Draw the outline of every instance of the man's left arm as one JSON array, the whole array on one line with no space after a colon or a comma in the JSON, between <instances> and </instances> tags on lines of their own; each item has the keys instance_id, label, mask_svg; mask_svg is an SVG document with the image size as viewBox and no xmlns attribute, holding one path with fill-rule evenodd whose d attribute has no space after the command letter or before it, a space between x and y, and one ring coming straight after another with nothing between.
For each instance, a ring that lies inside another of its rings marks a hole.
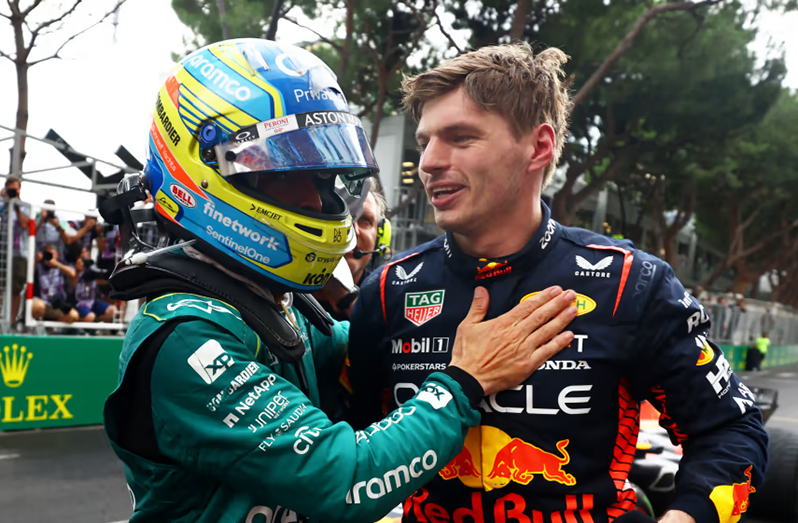
<instances>
[{"instance_id":1,"label":"man's left arm","mask_svg":"<svg viewBox=\"0 0 798 523\"><path fill-rule=\"evenodd\" d=\"M676 481L676 497L663 521L693 523L688 514L697 522L735 523L748 506L748 496L762 483L767 463L768 438L762 423L761 413L755 404L755 397L734 373L719 347L707 338L710 325L709 317L698 301L687 293L668 265L656 261L657 272L638 327L636 346L641 350L641 357L631 379L638 396L647 398L661 414L660 425L668 431L673 442L682 445L684 451Z\"/></svg>"}]
</instances>

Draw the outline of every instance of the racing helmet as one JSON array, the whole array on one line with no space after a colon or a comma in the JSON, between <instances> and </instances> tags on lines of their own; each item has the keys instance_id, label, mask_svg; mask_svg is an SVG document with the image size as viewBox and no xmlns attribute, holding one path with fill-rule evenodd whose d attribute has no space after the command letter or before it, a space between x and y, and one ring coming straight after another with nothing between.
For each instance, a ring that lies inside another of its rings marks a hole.
<instances>
[{"instance_id":1,"label":"racing helmet","mask_svg":"<svg viewBox=\"0 0 798 523\"><path fill-rule=\"evenodd\" d=\"M354 248L356 241L348 208L335 189L336 177L352 194L360 195L363 180L380 172L359 119L351 111L331 69L316 56L298 47L259 39L236 39L211 44L187 56L177 66L159 91L151 128L144 176L146 187L154 197L155 214L170 234L180 239L194 239L196 248L226 267L277 288L306 292L318 289L326 283L342 256ZM311 180L321 202L321 209L296 206L295 200L264 190L277 177L289 186L292 180Z\"/></svg>"}]
</instances>

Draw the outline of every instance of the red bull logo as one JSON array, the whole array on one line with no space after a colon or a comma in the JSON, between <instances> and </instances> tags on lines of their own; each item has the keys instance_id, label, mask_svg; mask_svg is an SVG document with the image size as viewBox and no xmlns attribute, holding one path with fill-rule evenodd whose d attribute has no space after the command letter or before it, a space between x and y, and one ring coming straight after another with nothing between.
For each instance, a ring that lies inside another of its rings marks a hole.
<instances>
[{"instance_id":1,"label":"red bull logo","mask_svg":"<svg viewBox=\"0 0 798 523\"><path fill-rule=\"evenodd\" d=\"M477 273L474 279L479 280L486 279L510 273L512 272L512 267L506 262L489 262L483 267L477 269ZM479 261L486 261L484 258Z\"/></svg>"},{"instance_id":2,"label":"red bull logo","mask_svg":"<svg viewBox=\"0 0 798 523\"><path fill-rule=\"evenodd\" d=\"M705 336L700 335L696 337L696 344L701 350L696 366L702 366L707 364L711 362L714 358L714 352L709 344Z\"/></svg>"},{"instance_id":3,"label":"red bull logo","mask_svg":"<svg viewBox=\"0 0 798 523\"><path fill-rule=\"evenodd\" d=\"M735 483L731 485L722 485L715 487L710 495L710 498L714 504L718 513L720 521L731 523L737 523L749 507L750 501L749 497L751 493L757 492L755 488L751 486L751 474L752 466L750 466L744 471L747 481L743 483Z\"/></svg>"},{"instance_id":4,"label":"red bull logo","mask_svg":"<svg viewBox=\"0 0 798 523\"><path fill-rule=\"evenodd\" d=\"M512 481L526 486L537 477L547 481L573 486L577 483L576 478L563 469L571 460L566 448L570 442L567 438L556 443L557 453L551 453L518 438L512 438L498 428L487 426L480 426L469 430L463 449L439 474L446 480L457 478L468 487L482 489L488 491L505 487Z\"/></svg>"}]
</instances>

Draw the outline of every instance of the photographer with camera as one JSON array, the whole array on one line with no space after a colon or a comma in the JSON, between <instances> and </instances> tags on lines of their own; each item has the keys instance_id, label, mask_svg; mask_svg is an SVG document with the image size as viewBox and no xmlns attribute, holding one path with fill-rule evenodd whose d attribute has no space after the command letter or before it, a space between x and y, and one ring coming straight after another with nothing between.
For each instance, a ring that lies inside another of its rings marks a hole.
<instances>
[{"instance_id":1,"label":"photographer with camera","mask_svg":"<svg viewBox=\"0 0 798 523\"><path fill-rule=\"evenodd\" d=\"M59 261L59 256L55 245L46 245L44 250L37 254L37 263L34 281L34 297L31 307L32 317L37 320L58 321L66 323L73 323L79 319L78 311L68 302L67 281L77 275L74 268Z\"/></svg>"},{"instance_id":2,"label":"photographer with camera","mask_svg":"<svg viewBox=\"0 0 798 523\"><path fill-rule=\"evenodd\" d=\"M42 252L46 245L56 245L60 257L65 259L67 242L69 237L56 215L55 211L43 209L39 214L36 223L36 246L37 252ZM44 200L44 204L55 205L55 203L52 199Z\"/></svg>"},{"instance_id":3,"label":"photographer with camera","mask_svg":"<svg viewBox=\"0 0 798 523\"><path fill-rule=\"evenodd\" d=\"M27 267L27 258L23 246L23 232L26 232L29 225L29 218L22 206L16 204L11 209L5 208L0 212L0 236L4 237L7 235L9 215L12 215L13 225L13 238L5 238L4 244L8 248L13 249L13 258L11 270L11 288L12 292L11 309L11 321L14 322L18 313L21 301L20 294L26 283ZM0 196L12 200L19 200L21 192L21 177L12 173L6 178L4 187L0 192ZM5 252L0 254L5 256Z\"/></svg>"},{"instance_id":4,"label":"photographer with camera","mask_svg":"<svg viewBox=\"0 0 798 523\"><path fill-rule=\"evenodd\" d=\"M109 322L113 320L117 308L97 298L97 280L108 278L107 272L95 269L93 260L87 257L79 257L75 264L75 276L70 278L70 284L73 290L79 321L84 322Z\"/></svg>"},{"instance_id":5,"label":"photographer with camera","mask_svg":"<svg viewBox=\"0 0 798 523\"><path fill-rule=\"evenodd\" d=\"M68 234L64 241L68 247L74 244L78 244L87 249L89 253L91 252L92 242L98 235L98 230L101 226L98 226L96 218L91 216L85 216L83 221L73 221L69 222L71 227L77 231L73 234Z\"/></svg>"}]
</instances>

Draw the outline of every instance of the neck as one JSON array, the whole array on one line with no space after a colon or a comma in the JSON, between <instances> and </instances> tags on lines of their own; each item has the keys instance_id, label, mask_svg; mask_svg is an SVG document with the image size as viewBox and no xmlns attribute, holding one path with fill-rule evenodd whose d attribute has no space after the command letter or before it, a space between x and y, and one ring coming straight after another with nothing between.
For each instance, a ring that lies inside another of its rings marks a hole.
<instances>
[{"instance_id":1,"label":"neck","mask_svg":"<svg viewBox=\"0 0 798 523\"><path fill-rule=\"evenodd\" d=\"M531 205L519 206L518 210L510 214L503 214L500 219L501 224L493 223L483 224L477 229L463 233L453 233L453 237L460 249L467 255L478 258L497 258L509 256L518 252L529 242L542 223L542 215L539 196Z\"/></svg>"}]
</instances>

